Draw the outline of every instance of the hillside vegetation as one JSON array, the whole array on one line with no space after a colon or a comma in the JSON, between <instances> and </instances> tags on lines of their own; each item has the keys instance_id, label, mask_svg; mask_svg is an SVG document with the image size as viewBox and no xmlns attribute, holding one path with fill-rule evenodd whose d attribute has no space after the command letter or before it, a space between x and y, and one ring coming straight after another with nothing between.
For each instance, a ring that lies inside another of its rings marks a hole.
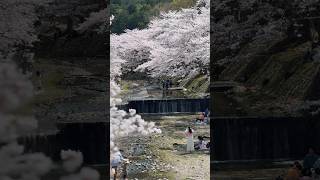
<instances>
[{"instance_id":1,"label":"hillside vegetation","mask_svg":"<svg viewBox=\"0 0 320 180\"><path fill-rule=\"evenodd\" d=\"M219 1L214 1L212 22L211 27L211 37L213 41L211 52L213 56L211 70L213 76L212 80L217 81L230 81L238 83L241 91L228 95L228 98L232 97L239 105L246 115L262 115L269 116L273 115L298 114L307 109L309 101L314 101L319 99L319 67L320 63L319 49L320 51L319 40L320 23L319 12L320 7L317 0L305 2L299 1L269 1L265 0L259 1L238 1L234 0L228 1Z\"/></svg>"},{"instance_id":2,"label":"hillside vegetation","mask_svg":"<svg viewBox=\"0 0 320 180\"><path fill-rule=\"evenodd\" d=\"M158 16L161 11L178 10L178 9L190 7L196 3L196 0L111 0L110 5L111 3L111 13L115 18L112 25L111 30L112 32L117 34L122 33L127 29L134 29L136 28L141 29L146 28L148 24L153 16Z\"/></svg>"}]
</instances>

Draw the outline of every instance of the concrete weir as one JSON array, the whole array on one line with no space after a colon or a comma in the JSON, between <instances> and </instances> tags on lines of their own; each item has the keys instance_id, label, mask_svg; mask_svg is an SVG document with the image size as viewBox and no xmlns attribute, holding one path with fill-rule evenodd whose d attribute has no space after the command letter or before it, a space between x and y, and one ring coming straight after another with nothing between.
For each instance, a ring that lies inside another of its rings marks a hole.
<instances>
[{"instance_id":1,"label":"concrete weir","mask_svg":"<svg viewBox=\"0 0 320 180\"><path fill-rule=\"evenodd\" d=\"M54 160L59 161L60 159L60 154L61 150L69 150L81 151L83 155L85 164L95 165L102 164L107 164L108 158L108 143L106 140L108 136L107 132L109 128L109 124L104 122L98 122L94 123L61 123L57 125L59 130L57 133L40 135L39 134L22 137L18 139L19 144L23 144L25 148L25 152L42 152Z\"/></svg>"},{"instance_id":2,"label":"concrete weir","mask_svg":"<svg viewBox=\"0 0 320 180\"><path fill-rule=\"evenodd\" d=\"M210 99L208 98L193 99L189 98L189 99L178 98L176 99L158 99L138 100L134 100L130 101L125 105L118 108L120 108L125 110L132 109L136 109L137 113L144 114L160 114L181 113L195 113L203 111L207 108L209 108L209 104Z\"/></svg>"},{"instance_id":3,"label":"concrete weir","mask_svg":"<svg viewBox=\"0 0 320 180\"><path fill-rule=\"evenodd\" d=\"M212 130L213 154L214 160L219 161L248 160L268 160L291 159L302 159L306 153L309 147L314 147L318 152L320 149L320 140L319 142L320 134L320 122L317 117L213 117L211 126Z\"/></svg>"}]
</instances>

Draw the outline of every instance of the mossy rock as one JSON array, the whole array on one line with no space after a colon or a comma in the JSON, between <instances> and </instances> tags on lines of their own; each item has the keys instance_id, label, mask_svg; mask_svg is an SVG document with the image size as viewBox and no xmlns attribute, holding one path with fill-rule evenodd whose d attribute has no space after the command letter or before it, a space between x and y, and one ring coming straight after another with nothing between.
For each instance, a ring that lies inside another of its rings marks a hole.
<instances>
[{"instance_id":1,"label":"mossy rock","mask_svg":"<svg viewBox=\"0 0 320 180\"><path fill-rule=\"evenodd\" d=\"M34 64L35 69L39 70L44 71L44 72L40 78L36 77L32 77L32 80L35 84L37 81L41 81L41 89L38 95L36 95L33 102L37 104L52 102L60 99L64 97L66 92L66 88L65 88L60 85L61 81L63 81L64 77L64 72L67 72L68 70L59 66L51 64L52 63L42 60L39 62Z\"/></svg>"},{"instance_id":2,"label":"mossy rock","mask_svg":"<svg viewBox=\"0 0 320 180\"><path fill-rule=\"evenodd\" d=\"M209 83L209 78L205 75L198 75L193 78L187 81L185 85L183 86L187 89L187 93L192 95L195 96L200 95L201 97L201 93L207 93L209 89L210 81Z\"/></svg>"}]
</instances>

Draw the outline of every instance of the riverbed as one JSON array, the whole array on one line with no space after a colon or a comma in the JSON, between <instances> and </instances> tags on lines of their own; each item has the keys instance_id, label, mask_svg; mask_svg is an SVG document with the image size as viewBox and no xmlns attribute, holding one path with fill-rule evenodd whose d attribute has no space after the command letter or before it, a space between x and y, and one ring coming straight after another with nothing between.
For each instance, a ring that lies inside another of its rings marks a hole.
<instances>
[{"instance_id":1,"label":"riverbed","mask_svg":"<svg viewBox=\"0 0 320 180\"><path fill-rule=\"evenodd\" d=\"M190 125L195 131L195 142L197 136L205 136L210 137L210 129L209 125L195 125L193 120L197 115L176 115L174 116L142 116L147 121L151 121L156 122L156 124L162 131L162 133L149 136L138 136L122 138L120 142L124 150L124 155L132 161L127 167L128 179L145 179L147 180L158 179L190 180L193 179L210 180L210 154L209 150L195 151L192 153L186 153L186 140L184 133L185 129ZM209 141L211 139L205 139Z\"/></svg>"}]
</instances>

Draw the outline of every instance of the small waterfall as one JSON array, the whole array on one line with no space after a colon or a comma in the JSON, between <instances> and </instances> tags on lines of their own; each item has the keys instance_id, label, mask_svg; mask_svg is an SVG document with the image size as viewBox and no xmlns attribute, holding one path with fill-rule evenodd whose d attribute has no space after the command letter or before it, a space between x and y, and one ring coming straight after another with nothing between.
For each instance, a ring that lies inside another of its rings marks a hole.
<instances>
[{"instance_id":1,"label":"small waterfall","mask_svg":"<svg viewBox=\"0 0 320 180\"><path fill-rule=\"evenodd\" d=\"M59 159L59 153L56 148L57 148L58 144L59 144L57 140L57 134L33 134L31 135L30 135L18 138L18 143L24 146L25 152L25 153L42 152L46 155L50 157L55 160Z\"/></svg>"},{"instance_id":2,"label":"small waterfall","mask_svg":"<svg viewBox=\"0 0 320 180\"><path fill-rule=\"evenodd\" d=\"M127 106L131 109L136 109L137 113L156 113L160 114L177 113L195 113L203 111L207 108L209 108L209 104L210 99L209 98L205 98L203 99L169 99L147 100L139 100L129 101Z\"/></svg>"},{"instance_id":3,"label":"small waterfall","mask_svg":"<svg viewBox=\"0 0 320 180\"><path fill-rule=\"evenodd\" d=\"M168 113L169 112L169 108L167 107L169 107L168 100L166 98L164 101L165 109L163 113Z\"/></svg>"},{"instance_id":4,"label":"small waterfall","mask_svg":"<svg viewBox=\"0 0 320 180\"><path fill-rule=\"evenodd\" d=\"M74 150L78 150L82 152L84 157L84 162L87 164L106 164L108 160L107 156L108 152L108 148L109 144L106 141L109 124L102 122L95 123L74 123L58 124L59 132L52 134L37 134L18 138L18 144L24 145L26 153L37 152L42 152L51 158L56 161L60 161L60 151L69 149Z\"/></svg>"},{"instance_id":5,"label":"small waterfall","mask_svg":"<svg viewBox=\"0 0 320 180\"><path fill-rule=\"evenodd\" d=\"M230 160L255 160L264 159L268 160L285 159L300 159L304 157L309 147L313 147L316 149L320 149L320 142L316 140L319 139L320 135L319 126L320 128L320 122L317 117L215 117L211 120L214 121L214 126L210 126L213 133L214 151L215 160L221 161Z\"/></svg>"},{"instance_id":6,"label":"small waterfall","mask_svg":"<svg viewBox=\"0 0 320 180\"><path fill-rule=\"evenodd\" d=\"M177 103L178 102L174 101L172 103L172 112L178 112Z\"/></svg>"}]
</instances>

